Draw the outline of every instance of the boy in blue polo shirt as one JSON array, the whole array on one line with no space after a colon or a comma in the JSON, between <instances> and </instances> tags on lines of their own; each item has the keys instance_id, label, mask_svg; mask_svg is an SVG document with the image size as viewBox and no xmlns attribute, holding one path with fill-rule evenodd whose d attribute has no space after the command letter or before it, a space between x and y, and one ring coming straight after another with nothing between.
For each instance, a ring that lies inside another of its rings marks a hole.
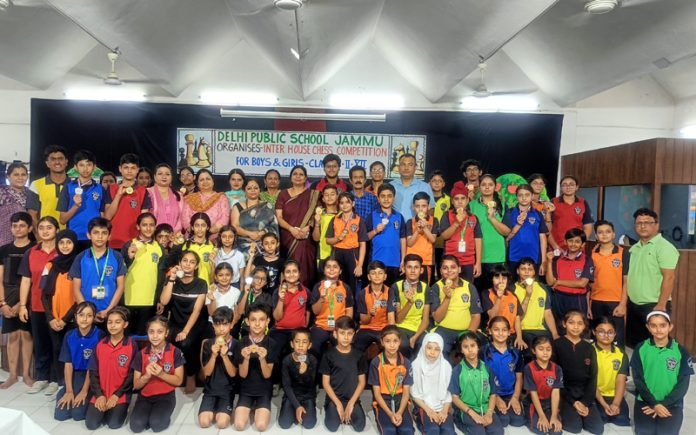
<instances>
[{"instance_id":1,"label":"boy in blue polo shirt","mask_svg":"<svg viewBox=\"0 0 696 435\"><path fill-rule=\"evenodd\" d=\"M59 212L59 220L61 224L67 224L67 228L75 232L81 245L78 249L79 252L89 246L88 234L88 224L93 218L98 217L103 209L104 199L102 186L91 178L96 164L96 158L92 152L85 150L79 150L74 157L74 165L79 175L76 179L69 181L61 191L58 201L57 208Z\"/></svg>"},{"instance_id":2,"label":"boy in blue polo shirt","mask_svg":"<svg viewBox=\"0 0 696 435\"><path fill-rule=\"evenodd\" d=\"M75 259L69 273L69 277L73 280L73 289L77 303L88 301L94 303L97 309L96 318L96 323L103 323L109 310L117 306L122 296L124 289L124 280L126 269L124 261L120 253L106 246L110 237L111 229L111 224L107 219L99 217L91 220L88 225L88 236L92 244L91 248L80 253Z\"/></svg>"},{"instance_id":3,"label":"boy in blue polo shirt","mask_svg":"<svg viewBox=\"0 0 696 435\"><path fill-rule=\"evenodd\" d=\"M381 208L372 212L366 220L366 227L368 231L368 237L371 241L372 248L370 262L379 261L385 264L387 274L386 285L391 286L398 278L403 265L403 261L406 251L406 228L403 216L393 208L394 199L396 194L394 187L389 184L382 184L378 190L378 198Z\"/></svg>"}]
</instances>

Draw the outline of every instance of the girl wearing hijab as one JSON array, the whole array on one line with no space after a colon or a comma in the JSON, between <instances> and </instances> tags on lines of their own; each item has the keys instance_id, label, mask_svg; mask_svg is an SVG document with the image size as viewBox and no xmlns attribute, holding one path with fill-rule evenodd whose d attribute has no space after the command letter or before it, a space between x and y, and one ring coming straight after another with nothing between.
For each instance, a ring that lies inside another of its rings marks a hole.
<instances>
[{"instance_id":1,"label":"girl wearing hijab","mask_svg":"<svg viewBox=\"0 0 696 435\"><path fill-rule=\"evenodd\" d=\"M76 256L77 234L71 230L63 230L58 233L56 237L57 254L51 261L47 263L42 274L40 286L42 290L41 299L49 326L49 330L52 346L52 363L57 370L59 384L63 383L64 372L59 361L60 352L65 334L74 322L74 314L75 300L71 281L68 277L68 273Z\"/></svg>"},{"instance_id":2,"label":"girl wearing hijab","mask_svg":"<svg viewBox=\"0 0 696 435\"><path fill-rule=\"evenodd\" d=\"M423 435L455 435L453 420L450 411L452 399L452 395L447 391L453 369L443 356L442 351L444 343L442 337L436 333L427 333L424 338L417 357L412 364L413 384L411 388L411 396L415 404L415 410L417 425Z\"/></svg>"}]
</instances>

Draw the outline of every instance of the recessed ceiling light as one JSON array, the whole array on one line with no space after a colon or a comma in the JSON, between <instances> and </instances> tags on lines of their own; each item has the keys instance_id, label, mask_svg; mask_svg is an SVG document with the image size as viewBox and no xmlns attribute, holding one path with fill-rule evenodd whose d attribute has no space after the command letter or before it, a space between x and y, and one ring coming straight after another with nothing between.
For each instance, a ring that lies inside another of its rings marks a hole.
<instances>
[{"instance_id":1,"label":"recessed ceiling light","mask_svg":"<svg viewBox=\"0 0 696 435\"><path fill-rule=\"evenodd\" d=\"M264 106L273 105L278 102L278 96L269 93L255 92L231 92L205 91L207 92L202 92L200 98L202 102L209 104L236 106Z\"/></svg>"},{"instance_id":2,"label":"recessed ceiling light","mask_svg":"<svg viewBox=\"0 0 696 435\"><path fill-rule=\"evenodd\" d=\"M276 7L280 9L293 11L301 7L303 3L302 4L302 0L274 0L274 2L273 2L275 6Z\"/></svg>"},{"instance_id":3,"label":"recessed ceiling light","mask_svg":"<svg viewBox=\"0 0 696 435\"><path fill-rule=\"evenodd\" d=\"M613 11L618 5L618 0L591 0L585 4L585 9L588 13L597 15L607 13Z\"/></svg>"}]
</instances>

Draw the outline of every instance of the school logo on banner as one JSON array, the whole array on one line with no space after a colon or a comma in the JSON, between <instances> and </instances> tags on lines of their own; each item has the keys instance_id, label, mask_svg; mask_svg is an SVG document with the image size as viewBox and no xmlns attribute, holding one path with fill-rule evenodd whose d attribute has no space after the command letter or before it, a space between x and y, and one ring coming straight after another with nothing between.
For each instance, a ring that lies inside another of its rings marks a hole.
<instances>
[{"instance_id":1,"label":"school logo on banner","mask_svg":"<svg viewBox=\"0 0 696 435\"><path fill-rule=\"evenodd\" d=\"M673 357L671 357L666 360L667 369L671 371L674 371L677 365L677 360Z\"/></svg>"},{"instance_id":2,"label":"school logo on banner","mask_svg":"<svg viewBox=\"0 0 696 435\"><path fill-rule=\"evenodd\" d=\"M118 363L119 367L125 367L129 359L128 355L122 354L118 356Z\"/></svg>"}]
</instances>

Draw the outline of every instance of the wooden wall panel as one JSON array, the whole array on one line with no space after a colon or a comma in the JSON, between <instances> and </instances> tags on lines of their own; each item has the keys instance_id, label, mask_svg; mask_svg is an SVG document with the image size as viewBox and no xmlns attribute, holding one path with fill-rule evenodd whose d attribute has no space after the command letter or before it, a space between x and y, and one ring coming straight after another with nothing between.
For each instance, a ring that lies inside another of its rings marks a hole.
<instances>
[{"instance_id":1,"label":"wooden wall panel","mask_svg":"<svg viewBox=\"0 0 696 435\"><path fill-rule=\"evenodd\" d=\"M696 279L696 251L680 250L680 258L676 273L676 278L672 300L672 304L674 328L673 335L677 341L686 347L692 355L696 355L696 292L693 286Z\"/></svg>"}]
</instances>

